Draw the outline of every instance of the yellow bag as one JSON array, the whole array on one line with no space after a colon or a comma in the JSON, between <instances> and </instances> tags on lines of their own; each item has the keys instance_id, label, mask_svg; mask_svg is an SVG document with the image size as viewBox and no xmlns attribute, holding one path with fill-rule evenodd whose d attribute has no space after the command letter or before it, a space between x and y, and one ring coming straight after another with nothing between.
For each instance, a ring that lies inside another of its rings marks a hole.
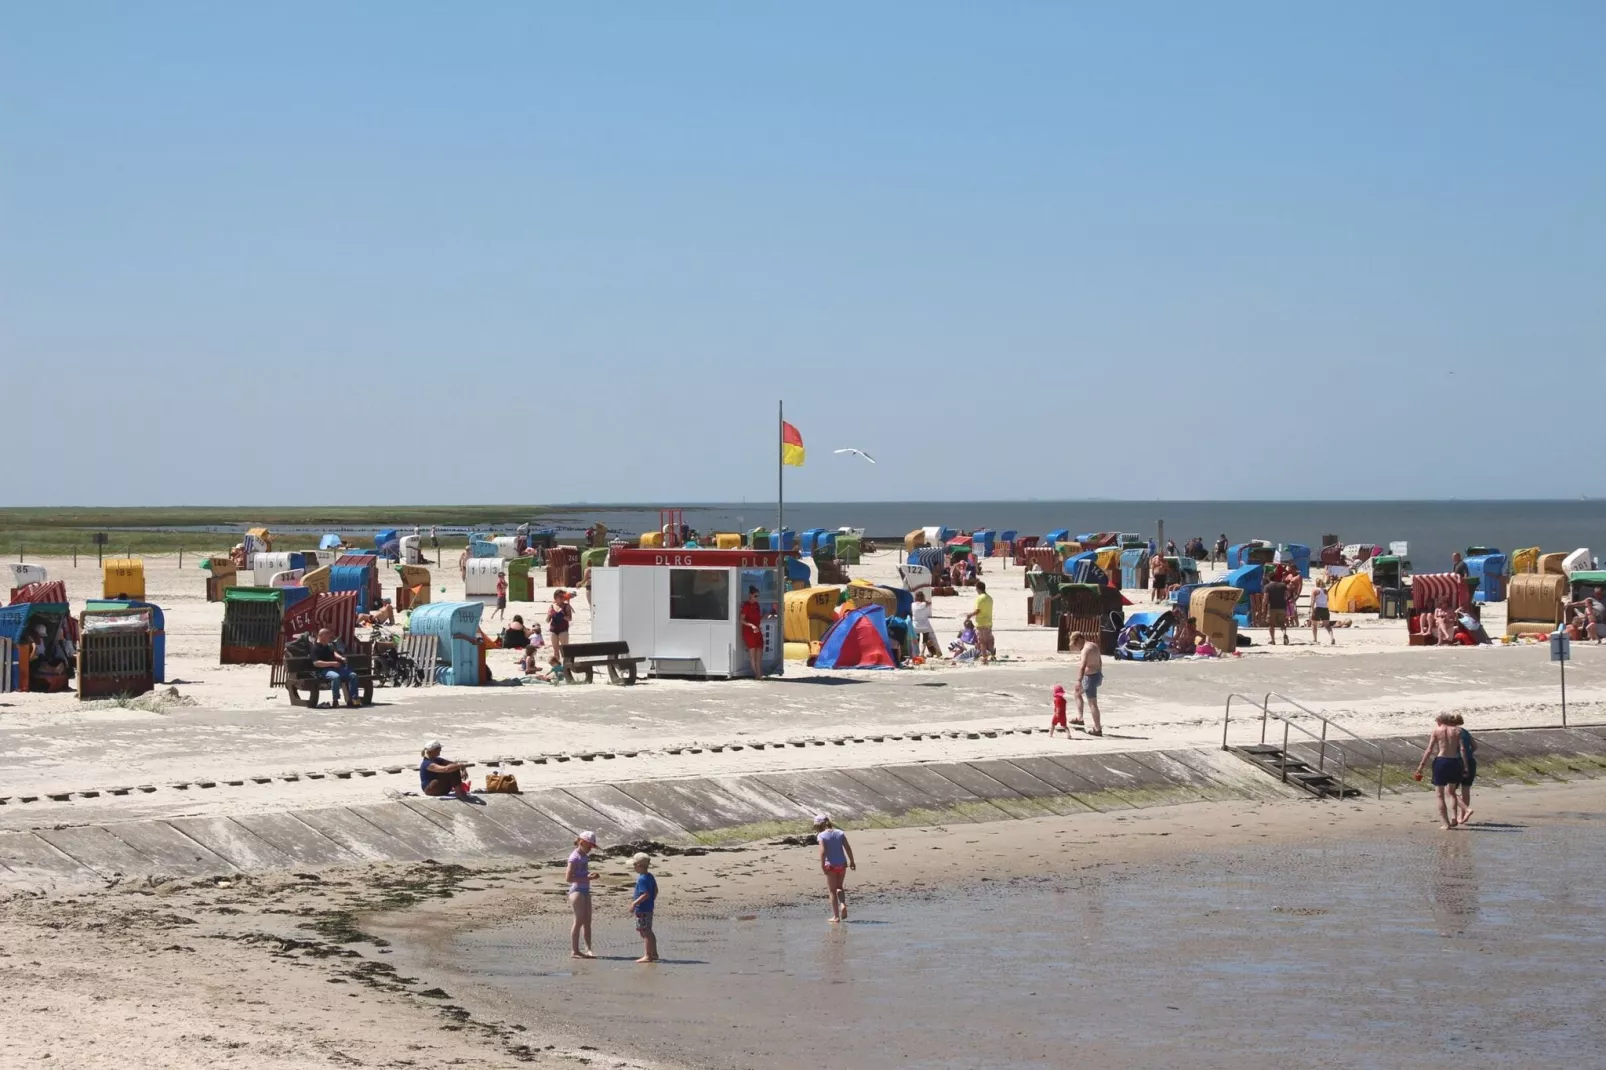
<instances>
[{"instance_id":1,"label":"yellow bag","mask_svg":"<svg viewBox=\"0 0 1606 1070\"><path fill-rule=\"evenodd\" d=\"M516 778L513 774L493 773L486 775L484 791L488 793L509 793L516 794L520 792Z\"/></svg>"}]
</instances>

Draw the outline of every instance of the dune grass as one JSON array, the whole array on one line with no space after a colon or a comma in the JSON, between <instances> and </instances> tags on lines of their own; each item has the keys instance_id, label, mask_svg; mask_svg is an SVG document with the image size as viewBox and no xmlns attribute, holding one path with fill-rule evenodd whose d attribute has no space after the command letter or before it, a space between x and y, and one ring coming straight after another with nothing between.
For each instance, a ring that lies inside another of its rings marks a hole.
<instances>
[{"instance_id":1,"label":"dune grass","mask_svg":"<svg viewBox=\"0 0 1606 1070\"><path fill-rule=\"evenodd\" d=\"M315 526L318 532L286 533L274 539L275 550L314 549L322 532L367 529L386 523L459 528L495 526L507 530L521 520L537 520L547 509L521 505L475 506L348 506L112 508L80 507L0 509L0 559L76 553L93 557L96 551L93 534L104 531L108 538L105 554L192 552L199 554L226 551L246 526L263 526L272 530L286 526ZM442 546L461 546L464 539L442 535Z\"/></svg>"}]
</instances>

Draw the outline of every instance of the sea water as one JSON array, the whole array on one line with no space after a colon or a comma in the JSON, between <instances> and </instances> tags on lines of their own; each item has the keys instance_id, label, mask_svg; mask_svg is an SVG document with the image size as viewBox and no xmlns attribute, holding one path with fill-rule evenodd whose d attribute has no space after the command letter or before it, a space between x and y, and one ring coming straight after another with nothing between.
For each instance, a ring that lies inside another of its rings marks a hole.
<instances>
[{"instance_id":1,"label":"sea water","mask_svg":"<svg viewBox=\"0 0 1606 1070\"><path fill-rule=\"evenodd\" d=\"M1229 1067L1535 1067L1601 1065L1606 1037L1606 885L1598 863L1606 844L1606 814L1578 813L1541 828L1487 823L1455 833L1289 848L1238 849L1021 881L978 882L960 891L859 900L849 925L830 925L823 892L805 904L744 919L660 915L657 926L665 962L649 969L629 962L639 946L627 917L598 917L597 948L612 958L575 964L566 957L567 925L549 916L460 937L450 953L532 1024L601 1048L698 1067L820 1068Z\"/></svg>"},{"instance_id":2,"label":"sea water","mask_svg":"<svg viewBox=\"0 0 1606 1070\"><path fill-rule=\"evenodd\" d=\"M1059 528L1081 531L1132 531L1151 538L1163 520L1167 537L1179 543L1197 535L1210 545L1224 532L1232 543L1258 538L1320 546L1323 534L1335 534L1345 543L1407 541L1417 572L1448 570L1450 553L1477 544L1508 550L1536 546L1555 552L1587 545L1606 558L1606 500L1572 501L1312 501L1224 502L1012 501L786 503L785 522L790 529L858 527L873 537L899 536L918 527L942 524L958 529L992 528L1036 535ZM504 523L478 522L476 529L510 530L523 521L554 528L570 538L598 520L627 535L658 529L658 506L622 505L532 506L527 513L511 507ZM703 532L775 526L776 503L688 504L684 522ZM400 513L394 520L370 529L340 528L348 535L369 534L383 526L410 530L414 522ZM282 532L322 533L327 526L275 527ZM459 535L467 527L437 524L440 536ZM245 531L247 517L234 530Z\"/></svg>"}]
</instances>

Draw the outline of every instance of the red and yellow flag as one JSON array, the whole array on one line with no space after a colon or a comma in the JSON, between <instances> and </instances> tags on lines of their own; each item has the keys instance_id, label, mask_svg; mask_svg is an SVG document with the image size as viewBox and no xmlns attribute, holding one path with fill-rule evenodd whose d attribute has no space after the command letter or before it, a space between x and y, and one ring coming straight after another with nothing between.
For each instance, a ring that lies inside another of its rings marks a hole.
<instances>
[{"instance_id":1,"label":"red and yellow flag","mask_svg":"<svg viewBox=\"0 0 1606 1070\"><path fill-rule=\"evenodd\" d=\"M796 427L783 420L782 425L782 463L789 466L804 466L805 452L802 436Z\"/></svg>"}]
</instances>

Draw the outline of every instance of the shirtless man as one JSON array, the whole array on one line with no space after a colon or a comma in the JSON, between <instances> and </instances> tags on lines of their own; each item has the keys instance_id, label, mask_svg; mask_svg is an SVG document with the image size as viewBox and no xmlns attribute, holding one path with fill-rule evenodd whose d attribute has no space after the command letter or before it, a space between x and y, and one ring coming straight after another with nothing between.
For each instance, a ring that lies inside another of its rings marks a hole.
<instances>
[{"instance_id":1,"label":"shirtless man","mask_svg":"<svg viewBox=\"0 0 1606 1070\"><path fill-rule=\"evenodd\" d=\"M1087 730L1088 736L1102 736L1100 711L1097 699L1098 690L1103 681L1101 652L1097 642L1089 642L1086 636L1079 632L1071 635L1071 651L1080 655L1079 672L1075 692L1079 724L1084 715L1084 699L1091 722Z\"/></svg>"},{"instance_id":2,"label":"shirtless man","mask_svg":"<svg viewBox=\"0 0 1606 1070\"><path fill-rule=\"evenodd\" d=\"M1464 736L1459 726L1454 723L1454 715L1445 713L1438 716L1423 756L1413 775L1414 780L1421 781L1424 767L1432 758L1432 783L1435 789L1437 806L1443 830L1450 830L1461 824L1470 813L1463 815L1459 792L1466 768Z\"/></svg>"}]
</instances>

